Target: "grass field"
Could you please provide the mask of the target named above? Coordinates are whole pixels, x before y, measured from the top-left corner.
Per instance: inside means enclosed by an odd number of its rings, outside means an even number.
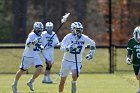
[[[88,53],[88,49],[87,48],[83,55],[83,65],[82,72],[94,73],[95,72],[107,72],[105,73],[109,72],[109,53],[108,49],[96,49],[94,59],[90,61],[87,61],[85,58],[86,54]],[[0,73],[16,73],[16,72],[18,69],[21,62],[21,60],[23,49],[0,49]],[[126,65],[125,61],[126,51],[125,49],[117,49],[117,54],[116,52],[117,56],[115,57],[116,63],[116,70],[129,70],[131,69],[132,71],[132,67],[127,65]],[[59,72],[60,67],[61,63],[61,62],[63,55],[62,51],[58,50],[60,49],[55,49],[55,62],[52,69],[52,72]],[[34,71],[34,67],[32,67],[29,69],[29,73],[33,72]],[[4,68],[7,67],[6,69]]]
[[[114,74],[109,74],[109,53],[108,49],[96,49],[95,55],[93,60],[89,61],[85,60],[85,56],[88,52],[88,50],[85,51],[83,57],[83,67],[81,71],[81,72],[85,74],[81,74],[77,82],[77,93],[136,93],[138,85],[138,83],[132,71],[132,66],[130,66],[126,65],[125,60],[126,50],[124,49],[117,49],[115,59],[116,63],[116,70]],[[24,49],[0,49],[0,75],[0,93],[12,93],[11,86],[13,82],[15,75],[16,72],[19,68],[20,62],[21,64],[21,58],[23,50]],[[59,49],[55,49],[55,62],[51,71],[53,72],[52,76],[52,80],[55,82],[52,84],[43,84],[41,83],[42,75],[40,75],[37,79],[34,84],[34,86],[36,90],[33,92],[30,91],[26,85],[26,82],[30,79],[32,74],[27,74],[23,75],[23,76],[19,82],[19,86],[18,87],[19,93],[58,93],[58,88],[59,78],[58,74],[60,67],[63,54]],[[65,85],[65,88],[64,93],[70,93],[71,87],[70,83],[71,81],[71,77],[69,76],[67,81]],[[31,73],[35,70],[33,66],[29,69],[29,73]]]
[[[137,81],[135,78],[134,74],[131,72],[129,73],[125,72],[127,73],[123,73],[107,74],[80,74],[80,76],[77,82],[77,93],[136,93],[137,89],[138,82]],[[59,77],[57,74],[53,74],[52,77],[54,83],[52,84],[42,84],[41,82],[42,78],[42,74],[34,83],[35,92],[31,92],[27,86],[26,87],[26,82],[28,81],[31,76],[31,74],[26,74],[22,76],[20,82],[19,80],[19,85],[18,87],[19,93],[54,93],[58,93],[58,89]],[[14,74],[0,74],[0,93],[12,93],[11,86],[12,83],[15,76]],[[65,85],[64,93],[71,93],[71,82],[70,84],[71,78],[70,74]]]

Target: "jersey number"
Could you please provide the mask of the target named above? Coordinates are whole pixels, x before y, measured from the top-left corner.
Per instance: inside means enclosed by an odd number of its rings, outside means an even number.
[[[75,50],[71,51],[70,53],[74,54],[80,54],[81,50],[82,50],[82,46],[78,46],[76,50],[76,53],[75,52]]]
[[[53,41],[52,40],[48,40],[47,46],[52,47]]]
[[[140,58],[140,49],[136,49],[137,54],[137,58]]]
[[[41,44],[37,44],[35,45],[36,47],[32,50],[35,51],[39,51],[39,48]]]

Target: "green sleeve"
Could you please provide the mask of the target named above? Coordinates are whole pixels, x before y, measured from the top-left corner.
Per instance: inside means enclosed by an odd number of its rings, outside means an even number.
[[[131,38],[128,42],[127,51],[128,49],[132,50],[133,46],[132,40]]]

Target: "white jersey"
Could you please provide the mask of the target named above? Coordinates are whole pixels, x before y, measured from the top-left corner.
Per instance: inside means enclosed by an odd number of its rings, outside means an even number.
[[[77,62],[82,62],[82,56],[84,49],[85,51],[85,47],[87,47],[87,45],[94,46],[95,46],[95,42],[87,36],[83,34],[82,34],[80,38],[79,39],[76,44],[78,45],[76,52],[77,58]],[[69,45],[76,42],[76,40],[73,34],[69,33],[71,34],[66,35],[62,41],[61,44],[61,49],[63,52],[63,49],[67,47]],[[70,51],[66,52],[65,52],[63,57],[63,61],[64,60],[72,62],[75,62],[75,51],[69,52]]]
[[[50,61],[51,61],[55,60],[53,59],[54,51],[54,46],[58,44],[59,42],[57,35],[56,36],[55,32],[51,32],[53,33],[51,35],[46,32],[48,31],[43,31],[41,35],[42,37],[42,41],[43,39],[42,44],[42,45],[46,47],[44,48],[46,49],[42,50],[42,54],[44,58]],[[55,34],[55,35],[54,36],[54,34]],[[52,36],[53,36],[53,37],[52,38]]]
[[[47,33],[47,31],[43,31],[41,35],[42,36],[42,39],[43,39],[42,44],[43,46],[46,46],[45,49],[54,49],[54,46],[57,45],[59,42],[57,35],[55,34],[55,32],[52,32],[51,36],[50,34]],[[52,38],[52,36],[54,37]],[[54,34],[55,34],[55,35]],[[54,36],[53,35],[54,35]]]
[[[23,56],[30,57],[32,57],[39,56],[38,51],[39,53],[39,50],[37,46],[31,47],[30,48],[27,44],[34,41],[36,37],[37,38],[40,38],[41,39],[41,36],[37,36],[34,32],[31,32],[31,34],[30,32],[26,41],[24,52],[23,51]],[[36,45],[41,45],[42,42],[40,42]],[[40,41],[41,41],[42,40],[40,40]]]

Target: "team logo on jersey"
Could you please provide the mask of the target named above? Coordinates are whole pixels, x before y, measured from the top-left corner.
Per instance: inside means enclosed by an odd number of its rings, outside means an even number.
[[[78,45],[84,45],[85,43],[85,41],[80,41],[74,42],[76,41],[71,41],[71,43],[74,43]]]

